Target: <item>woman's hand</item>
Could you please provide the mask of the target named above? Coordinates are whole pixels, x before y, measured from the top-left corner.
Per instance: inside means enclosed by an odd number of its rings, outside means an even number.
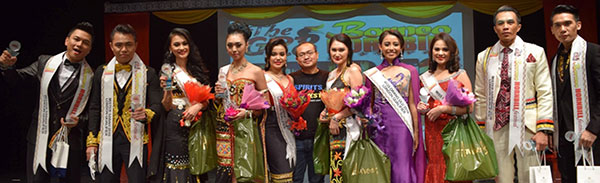
[[[225,92],[225,88],[224,88],[220,85],[222,84],[218,82],[216,83],[215,84],[215,88],[214,86],[215,90],[216,95],[217,94],[221,94]]]
[[[445,113],[450,106],[445,105],[441,105],[432,109],[427,112],[427,117],[430,121],[434,121],[443,113]]]
[[[167,77],[165,76],[160,76],[159,81],[160,79],[160,86],[161,88],[165,88],[166,87],[166,83]]]
[[[329,125],[330,133],[333,135],[338,135],[339,133],[339,119],[336,118],[334,114],[334,117],[331,118]]]
[[[238,109],[236,109],[238,112],[238,114],[233,117],[231,121],[236,120],[248,117],[250,112],[252,112],[251,110],[247,110],[242,108]]]
[[[194,119],[199,111],[203,108],[203,104],[201,103],[197,103],[187,108],[183,113],[182,119],[192,121],[194,121]]]
[[[417,112],[419,112],[421,114],[427,114],[427,111],[428,113],[430,109],[429,108],[429,104],[427,103],[423,103],[425,102],[420,101],[417,106]]]
[[[418,147],[419,143],[418,136],[418,134],[415,134],[413,137],[413,150],[416,151]]]
[[[329,115],[328,117],[327,112],[328,111],[324,110],[320,113],[319,120],[320,122],[325,123],[329,122],[330,120]]]

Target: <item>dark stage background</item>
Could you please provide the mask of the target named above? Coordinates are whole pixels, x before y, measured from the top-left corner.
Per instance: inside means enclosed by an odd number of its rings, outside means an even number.
[[[5,49],[11,40],[17,40],[21,42],[23,47],[18,57],[17,68],[25,67],[32,63],[41,54],[54,54],[64,51],[64,40],[69,29],[79,21],[90,21],[95,27],[95,38],[92,50],[87,59],[93,69],[109,60],[106,56],[113,54],[105,45],[106,39],[105,32],[113,27],[104,27],[106,16],[118,16],[118,14],[104,15],[104,2],[96,0],[87,1],[67,0],[54,0],[37,2],[29,1],[4,1],[0,15],[4,20],[0,30],[0,49]],[[39,86],[30,81],[26,81],[17,88],[6,88],[4,83],[0,83],[0,182],[5,182],[15,178],[23,180],[25,172],[25,161],[26,143],[25,138],[32,116],[32,111],[37,109]],[[156,69],[160,69],[165,48],[165,41],[170,30],[175,27],[184,27],[191,31],[194,41],[199,47],[205,63],[211,72],[211,82],[215,82],[217,71],[217,31],[226,31],[217,29],[217,15],[215,14],[202,22],[190,25],[179,25],[168,22],[148,13],[149,23],[147,45],[138,46],[138,52],[146,52],[149,56],[147,63]],[[526,41],[545,47],[547,40],[546,34],[548,27],[544,8],[536,12],[523,17],[523,24],[519,35]],[[475,54],[498,41],[496,35],[492,29],[493,16],[473,11]],[[585,17],[595,22],[600,15],[595,12],[586,12]],[[595,37],[589,41],[597,42],[598,32],[590,33]],[[584,23],[583,29],[590,28]],[[599,3],[591,3],[598,8]],[[468,71],[471,76],[475,71]],[[555,54],[547,52],[548,56]]]

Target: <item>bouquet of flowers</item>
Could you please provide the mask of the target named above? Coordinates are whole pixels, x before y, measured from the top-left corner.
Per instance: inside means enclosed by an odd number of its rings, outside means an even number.
[[[269,108],[270,106],[267,100],[263,97],[263,93],[256,90],[252,84],[246,84],[244,87],[243,93],[241,101],[239,108],[243,108],[247,110],[259,110]],[[235,116],[240,112],[233,106],[232,106],[225,110],[225,115],[224,119],[227,121],[231,121],[234,116]]]
[[[184,83],[184,89],[187,97],[190,103],[190,104],[194,105],[195,104],[204,102],[214,98],[214,94],[209,92],[212,90],[210,86],[200,84],[197,82],[187,81],[189,82]],[[182,120],[184,119],[180,120],[180,126],[184,126],[188,127],[191,126],[191,122],[188,120]],[[193,121],[197,121],[201,116],[203,111],[199,111],[196,115]],[[185,116],[185,111],[184,114]]]
[[[474,94],[466,89],[461,84],[454,80],[450,80],[448,84],[448,88],[446,92],[446,95],[441,103],[441,104],[445,105],[466,106],[470,105],[476,101]]]
[[[348,92],[348,90],[343,88],[343,89],[332,88],[334,89],[324,90],[320,91],[322,102],[325,104],[328,114],[332,115],[337,113],[341,111],[345,106],[344,102],[344,98]]]
[[[307,126],[306,120],[301,117],[302,113],[303,113],[310,102],[311,98],[310,98],[309,94],[313,92],[312,90],[302,90],[299,92],[294,88],[283,91],[283,97],[281,97],[279,101],[282,107],[291,115],[293,119],[290,123],[290,129],[296,136],[300,135],[300,131],[306,130]]]
[[[343,100],[346,106],[350,107],[350,109],[354,112],[352,113],[358,114],[360,118],[365,118],[365,116],[363,112],[363,101],[368,100],[368,93],[371,91],[366,87],[362,85],[361,86],[351,89],[349,93],[348,91]]]

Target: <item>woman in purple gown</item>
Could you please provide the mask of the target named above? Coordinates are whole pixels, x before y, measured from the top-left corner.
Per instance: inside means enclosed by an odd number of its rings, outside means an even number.
[[[369,127],[369,131],[372,133],[371,138],[390,159],[391,163],[391,183],[422,183],[424,178],[425,162],[421,124],[416,111],[416,101],[418,101],[419,80],[417,71],[413,66],[401,62],[400,58],[402,54],[404,46],[404,40],[401,34],[394,30],[389,30],[383,32],[379,38],[379,48],[384,59],[380,65],[364,73],[370,78],[366,82],[366,86],[372,90],[371,94],[365,114],[368,114],[373,122]],[[388,100],[371,80],[373,73],[369,71],[374,71],[381,72],[384,78],[388,80],[402,97],[409,111],[411,111],[404,117],[411,120],[405,123]]]

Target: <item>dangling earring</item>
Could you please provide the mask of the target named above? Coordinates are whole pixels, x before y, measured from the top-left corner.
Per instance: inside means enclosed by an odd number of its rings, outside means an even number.
[[[403,52],[401,52],[399,57],[402,61],[403,57]]]
[[[284,66],[286,69],[288,65],[287,64],[286,62],[284,65]]]
[[[383,61],[384,58],[381,50],[378,51],[378,52],[380,56],[380,60],[381,58]]]

